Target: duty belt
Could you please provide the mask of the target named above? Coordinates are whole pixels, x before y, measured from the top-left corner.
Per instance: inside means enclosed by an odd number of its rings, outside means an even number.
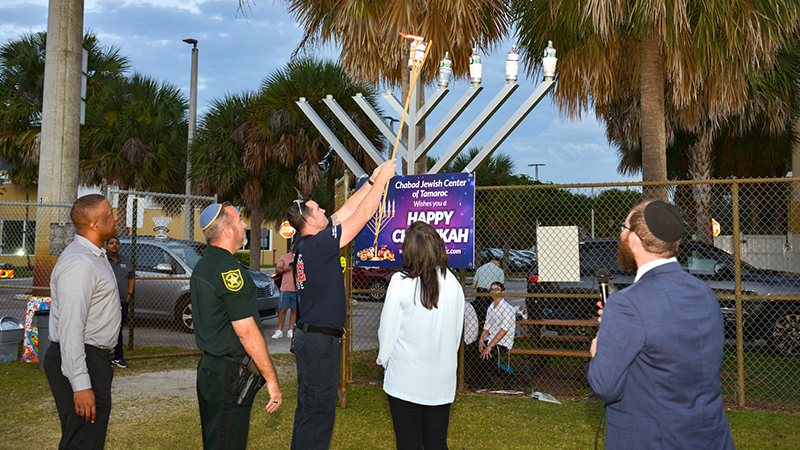
[[[307,324],[298,319],[296,323],[296,327],[306,332],[310,332],[317,333],[334,336],[340,338],[343,336],[344,332],[342,329],[331,327],[316,325]]]

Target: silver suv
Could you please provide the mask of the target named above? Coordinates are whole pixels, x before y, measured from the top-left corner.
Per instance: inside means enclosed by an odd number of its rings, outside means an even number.
[[[188,333],[193,333],[192,308],[190,294],[190,279],[193,268],[205,251],[206,244],[200,242],[150,236],[138,236],[136,242],[136,261],[132,256],[132,237],[120,237],[120,253],[133,261],[136,271],[137,280],[135,284],[135,317],[140,318],[150,318],[176,321],[182,330]],[[277,313],[279,292],[269,275],[243,267],[251,276],[257,287],[257,304],[260,318],[274,317]]]

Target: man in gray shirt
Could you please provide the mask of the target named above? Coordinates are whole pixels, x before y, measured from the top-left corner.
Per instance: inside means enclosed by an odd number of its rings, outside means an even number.
[[[49,326],[50,345],[45,356],[44,369],[54,397],[61,423],[62,437],[58,448],[103,449],[111,407],[111,386],[113,371],[110,362],[111,352],[116,344],[121,320],[117,282],[102,246],[103,242],[115,236],[117,216],[106,199],[97,193],[76,199],[71,211],[71,218],[78,230],[74,240],[61,254],[51,274],[51,310]]]

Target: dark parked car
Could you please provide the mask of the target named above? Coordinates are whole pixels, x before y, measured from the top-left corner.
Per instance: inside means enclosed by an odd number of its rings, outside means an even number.
[[[372,300],[381,301],[385,300],[385,291],[388,287],[390,281],[393,274],[397,272],[400,268],[378,267],[368,267],[357,266],[353,267],[351,287],[354,289],[379,290],[384,292],[371,293],[367,294]]]
[[[135,265],[137,278],[144,278],[136,281],[135,288],[135,314],[137,318],[149,318],[175,320],[183,330],[189,333],[193,332],[192,308],[189,287],[192,270],[206,249],[206,243],[149,236],[139,236],[136,243],[137,251]],[[251,276],[257,287],[257,305],[261,319],[277,315],[279,292],[269,275],[241,266]],[[121,248],[119,253],[130,258],[132,250],[130,237],[120,237]]]
[[[589,294],[592,298],[529,298],[526,305],[530,314],[538,310],[548,317],[585,319],[596,315],[598,287],[595,277],[596,271],[604,267],[611,275],[609,293],[615,292],[631,284],[635,275],[622,272],[617,263],[617,239],[593,239],[579,243],[580,282],[540,282],[537,267],[528,274],[527,293],[568,294]],[[800,300],[744,300],[743,305],[743,331],[745,340],[765,339],[776,353],[787,356],[800,356]],[[678,261],[685,270],[703,281],[719,295],[733,295],[735,290],[733,257],[728,253],[700,242],[684,241],[680,246]],[[796,274],[759,269],[742,261],[741,270],[742,294],[754,296],[788,296],[800,298],[800,276]],[[720,300],[728,337],[734,336],[736,316],[735,300]]]
[[[534,266],[536,262],[536,252],[529,250],[508,249],[508,270],[512,272],[526,272],[531,270]],[[502,262],[504,253],[503,249],[495,248],[484,248],[479,254],[478,258],[479,266],[487,263],[495,259]]]

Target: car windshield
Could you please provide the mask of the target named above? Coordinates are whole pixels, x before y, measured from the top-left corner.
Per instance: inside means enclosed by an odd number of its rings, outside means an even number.
[[[175,255],[186,263],[192,270],[205,251],[206,245],[201,243],[189,244],[178,242],[169,242],[165,244]]]

